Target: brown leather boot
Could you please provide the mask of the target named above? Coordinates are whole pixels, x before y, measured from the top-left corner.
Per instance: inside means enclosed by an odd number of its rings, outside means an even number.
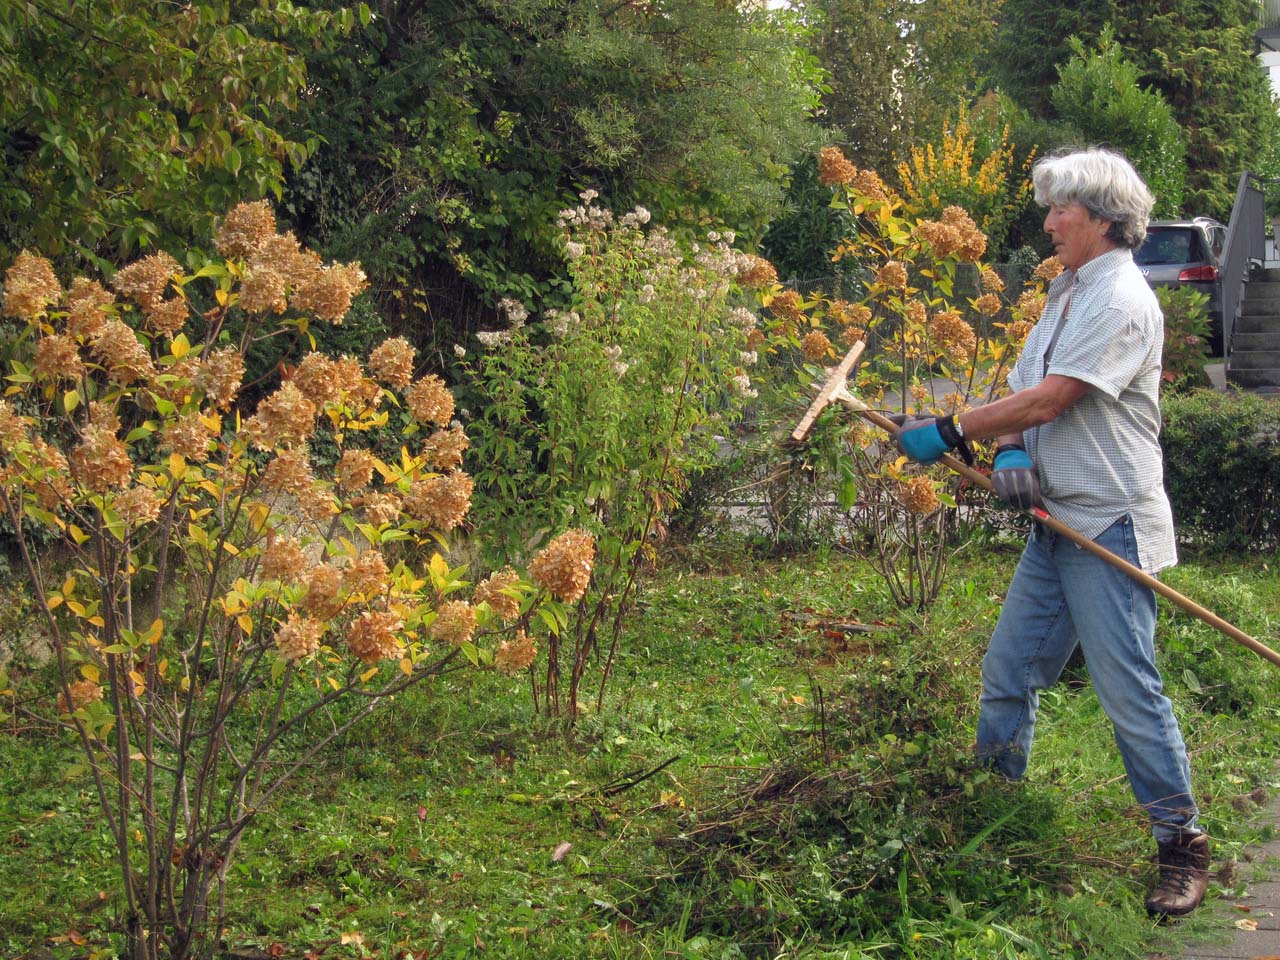
[[[1201,903],[1207,890],[1210,856],[1208,838],[1204,833],[1182,834],[1170,841],[1158,843],[1159,879],[1146,901],[1146,909],[1151,915],[1182,916],[1191,912]]]

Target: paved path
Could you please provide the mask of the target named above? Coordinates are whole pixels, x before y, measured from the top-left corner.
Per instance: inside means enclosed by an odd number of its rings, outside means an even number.
[[[1224,896],[1213,902],[1214,920],[1222,925],[1216,932],[1186,946],[1181,954],[1155,954],[1150,960],[1173,960],[1174,955],[1183,960],[1280,960],[1280,835],[1265,844],[1248,848],[1235,869],[1232,885],[1246,884],[1243,896]],[[1272,801],[1264,815],[1263,823],[1268,819],[1280,827],[1280,798]],[[1221,867],[1220,862],[1215,859],[1214,868]]]

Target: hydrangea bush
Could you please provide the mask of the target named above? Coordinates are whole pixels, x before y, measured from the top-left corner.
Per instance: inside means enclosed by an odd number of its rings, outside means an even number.
[[[228,870],[244,830],[300,766],[363,718],[388,708],[398,690],[469,664],[517,673],[532,665],[543,603],[574,603],[586,589],[594,563],[593,534],[570,528],[532,559],[529,578],[505,566],[477,585],[446,559],[445,536],[466,522],[474,484],[461,465],[469,440],[454,418],[454,398],[439,376],[418,373],[413,349],[402,338],[382,342],[367,358],[329,357],[307,348],[312,322],[340,323],[365,281],[358,264],[327,264],[277,227],[267,203],[232,209],[214,240],[219,257],[188,273],[169,254],[155,254],[118,270],[107,286],[80,276],[64,287],[46,260],[24,251],[6,271],[2,314],[12,319],[8,386],[0,403],[0,496],[48,630],[60,681],[59,722],[78,739],[119,859],[126,954],[139,959],[212,953]],[[273,338],[302,342],[302,361],[266,382],[243,384],[246,351]],[[370,441],[396,405],[411,413],[397,457],[379,457]],[[333,470],[318,470],[308,446],[322,434],[338,453]],[[276,761],[275,750],[287,737],[293,745],[288,762]]]

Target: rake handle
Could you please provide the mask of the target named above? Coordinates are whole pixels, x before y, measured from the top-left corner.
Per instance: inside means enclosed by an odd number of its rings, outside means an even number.
[[[1120,570],[1137,582],[1154,590],[1183,610],[1204,622],[1280,667],[1280,654],[1260,642],[1233,625],[1124,559],[1096,543],[1040,508],[1032,508],[1028,513],[1050,529]],[[992,484],[989,478],[953,456],[943,455],[939,461],[981,488],[992,491]],[[895,423],[876,411],[867,409],[855,400],[850,406],[867,420],[896,437],[900,430]]]

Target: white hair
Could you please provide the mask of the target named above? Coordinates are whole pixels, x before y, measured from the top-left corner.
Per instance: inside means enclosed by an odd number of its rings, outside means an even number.
[[[1079,203],[1096,219],[1108,221],[1112,224],[1106,235],[1109,240],[1121,246],[1136,250],[1144,240],[1154,204],[1154,197],[1128,160],[1118,153],[1101,148],[1092,147],[1085,149],[1073,149],[1041,158],[1033,165],[1032,174],[1036,202],[1042,205]]]

